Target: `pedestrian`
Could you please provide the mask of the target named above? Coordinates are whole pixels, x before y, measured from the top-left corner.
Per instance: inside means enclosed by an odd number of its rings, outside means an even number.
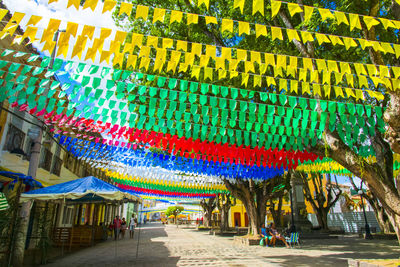
[[[133,213],[129,223],[130,237],[131,238],[133,239],[134,237],[134,230],[137,225],[137,219],[136,219],[134,214]]]
[[[120,220],[118,215],[117,215],[114,220],[113,222],[114,234],[114,239],[116,240],[118,239],[121,228],[121,222],[122,224],[121,218]]]
[[[124,238],[127,227],[127,223],[124,217],[121,222],[121,231],[120,233],[122,237],[123,240]]]
[[[144,216],[143,220],[144,224],[146,224],[147,218],[147,216]]]

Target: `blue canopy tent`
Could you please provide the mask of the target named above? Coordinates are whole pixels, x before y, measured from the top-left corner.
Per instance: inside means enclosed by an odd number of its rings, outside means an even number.
[[[90,201],[107,200],[128,200],[141,202],[141,198],[131,193],[125,192],[116,187],[93,176],[90,176],[78,179],[71,181],[35,190],[30,191],[21,195],[21,201],[36,200],[57,200],[61,199],[68,200]]]

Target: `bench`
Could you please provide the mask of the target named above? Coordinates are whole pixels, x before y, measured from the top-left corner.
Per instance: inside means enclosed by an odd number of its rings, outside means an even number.
[[[370,232],[373,233],[377,233],[377,228],[372,226],[368,227],[370,228]],[[365,233],[366,229],[365,226],[363,227],[361,227],[359,232],[360,234]]]

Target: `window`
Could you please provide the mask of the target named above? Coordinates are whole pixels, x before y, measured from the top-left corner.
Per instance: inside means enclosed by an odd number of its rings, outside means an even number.
[[[62,160],[59,157],[55,156],[54,159],[54,164],[53,168],[52,173],[58,176],[60,176],[62,164]]]
[[[9,127],[7,134],[6,141],[6,146],[5,144],[6,150],[7,150],[11,152],[14,151],[18,151],[23,152],[23,146],[25,138],[25,133],[23,133],[20,129],[16,127],[12,124],[10,124]]]
[[[51,163],[53,154],[51,152],[49,148],[43,147],[42,152],[43,153],[42,156],[41,160],[40,167],[50,172],[51,167]]]
[[[61,226],[65,226],[64,227],[68,226],[72,226],[72,222],[73,216],[74,207],[72,206],[64,206],[61,220]]]

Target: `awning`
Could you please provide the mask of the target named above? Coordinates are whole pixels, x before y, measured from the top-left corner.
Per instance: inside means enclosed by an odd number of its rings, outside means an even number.
[[[122,191],[118,188],[93,176],[89,176],[84,178],[83,178],[39,189],[30,191],[21,195],[21,200],[22,202],[30,200],[75,200],[85,198],[89,201],[95,197],[98,201],[98,197],[107,200],[124,200],[137,201],[141,202],[141,198],[133,194]]]

